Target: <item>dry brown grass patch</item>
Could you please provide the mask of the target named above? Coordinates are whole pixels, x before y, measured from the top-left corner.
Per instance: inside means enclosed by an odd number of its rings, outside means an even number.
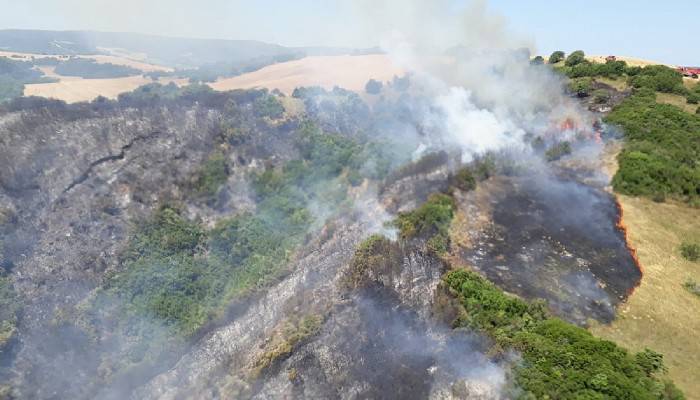
[[[674,94],[665,93],[657,92],[656,99],[657,102],[663,104],[668,104],[676,106],[691,114],[695,114],[698,107],[698,104],[688,104],[685,97],[680,95]]]
[[[626,303],[619,307],[617,319],[610,325],[595,324],[590,328],[594,334],[610,339],[634,351],[644,350],[645,346],[663,353],[671,378],[686,394],[689,399],[700,399],[700,383],[697,373],[700,362],[700,342],[697,335],[700,330],[700,299],[683,288],[684,282],[689,279],[700,280],[700,266],[680,257],[679,246],[684,241],[700,242],[700,211],[677,203],[656,203],[646,199],[618,196],[624,211],[624,222],[627,227],[629,243],[635,248],[645,273],[640,285]]]

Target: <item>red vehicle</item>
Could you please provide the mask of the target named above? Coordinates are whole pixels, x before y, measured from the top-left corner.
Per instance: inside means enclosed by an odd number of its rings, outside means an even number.
[[[700,67],[678,67],[677,69],[682,75],[686,77],[690,77],[694,79],[697,79],[700,74]]]

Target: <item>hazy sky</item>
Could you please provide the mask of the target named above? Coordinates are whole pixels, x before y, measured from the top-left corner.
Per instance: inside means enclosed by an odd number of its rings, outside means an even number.
[[[37,29],[127,31],[167,35],[215,38],[254,39],[286,45],[328,45],[366,47],[377,45],[377,31],[365,27],[366,14],[372,12],[372,4],[380,1],[356,0],[323,1],[319,0],[20,0],[0,0],[0,28],[28,28]],[[568,51],[581,48],[590,54],[620,54],[678,64],[700,64],[700,45],[697,39],[700,13],[700,1],[694,0],[604,0],[529,1],[515,0],[488,0],[489,11],[503,16],[509,29],[534,42],[540,54],[557,49]],[[457,11],[466,0],[452,0],[452,6]]]

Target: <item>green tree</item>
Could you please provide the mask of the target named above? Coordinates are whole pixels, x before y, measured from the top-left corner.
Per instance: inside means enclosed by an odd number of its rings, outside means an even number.
[[[593,85],[592,79],[589,77],[582,77],[571,80],[568,86],[570,92],[575,93],[579,97],[585,97],[589,96],[591,90]]]
[[[585,53],[581,50],[577,50],[572,53],[566,58],[565,65],[571,67],[575,66],[584,62],[585,60]]]
[[[649,88],[656,91],[667,93],[687,94],[687,90],[683,84],[683,76],[677,71],[664,65],[652,65],[643,68],[634,76],[630,77],[629,81],[632,86],[636,88]]]
[[[549,65],[550,64],[555,64],[565,59],[565,53],[562,51],[554,51],[550,56],[548,60]]]
[[[540,65],[544,64],[544,58],[541,56],[536,56],[529,62],[533,65]]]

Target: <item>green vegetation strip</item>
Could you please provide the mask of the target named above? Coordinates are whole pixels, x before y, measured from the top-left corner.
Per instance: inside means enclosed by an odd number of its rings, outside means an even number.
[[[363,146],[343,136],[325,133],[308,121],[298,130],[296,144],[303,158],[287,162],[282,165],[251,176],[251,182],[256,194],[257,209],[255,214],[243,213],[219,221],[214,228],[206,230],[198,222],[187,220],[176,207],[163,207],[149,220],[137,226],[124,257],[122,271],[108,280],[105,293],[108,298],[118,298],[128,316],[146,317],[175,329],[184,337],[192,336],[209,321],[222,316],[231,302],[240,299],[278,279],[285,271],[290,256],[320,219],[313,219],[307,205],[319,201],[332,209],[345,203],[349,183],[346,177],[353,171],[357,171],[364,162]],[[206,160],[194,180],[194,194],[198,196],[215,194],[228,176],[224,155],[216,152]]]
[[[460,300],[464,313],[454,322],[458,326],[465,326],[485,333],[493,339],[496,347],[504,351],[515,349],[522,355],[522,362],[515,367],[515,383],[523,392],[515,394],[519,398],[582,399],[683,399],[683,394],[670,382],[661,380],[658,376],[665,371],[661,355],[648,349],[633,355],[612,342],[596,338],[584,329],[547,315],[544,304],[540,302],[529,303],[506,294],[478,274],[464,270],[455,270],[445,275],[444,281],[452,293]]]
[[[174,326],[186,336],[194,333],[213,317],[220,316],[230,301],[242,296],[276,278],[281,273],[289,252],[301,241],[300,232],[285,224],[273,224],[265,219],[248,214],[244,214],[220,221],[213,230],[203,230],[199,224],[188,221],[174,208],[165,207],[158,211],[152,219],[143,225],[131,241],[125,262],[125,272],[115,276],[110,280],[107,287],[110,292],[125,301],[129,314],[152,316],[167,325]]]

